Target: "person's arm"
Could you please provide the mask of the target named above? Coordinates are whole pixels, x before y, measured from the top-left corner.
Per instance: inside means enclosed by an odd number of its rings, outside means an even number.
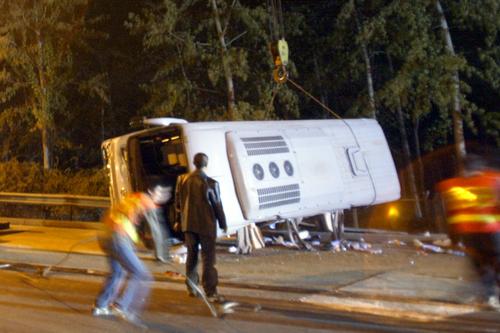
[[[209,197],[210,203],[218,222],[220,228],[226,233],[227,233],[227,225],[225,216],[220,195],[220,190],[218,182],[214,181],[210,183],[212,185],[210,190],[209,191]]]
[[[174,204],[175,214],[174,227],[174,231],[179,232],[181,229],[181,224],[182,220],[181,220],[183,196],[183,192],[182,187],[186,177],[185,173],[177,177],[177,179],[175,191],[175,199]]]

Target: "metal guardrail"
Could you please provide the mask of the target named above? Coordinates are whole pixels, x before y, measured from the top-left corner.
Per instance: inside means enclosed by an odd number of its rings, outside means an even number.
[[[77,195],[55,194],[25,193],[20,193],[0,192],[0,203],[28,204],[33,205],[51,205],[58,206],[56,205],[68,206],[81,207],[104,208],[110,207],[110,197],[91,196]]]

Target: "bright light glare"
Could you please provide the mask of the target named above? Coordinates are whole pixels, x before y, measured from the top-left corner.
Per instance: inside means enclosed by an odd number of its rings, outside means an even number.
[[[398,218],[400,215],[399,211],[396,207],[392,206],[391,205],[388,211],[388,214],[387,214],[389,218]]]

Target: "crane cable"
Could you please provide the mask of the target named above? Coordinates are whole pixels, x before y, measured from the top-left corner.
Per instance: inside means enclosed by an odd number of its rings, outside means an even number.
[[[325,104],[323,103],[318,99],[310,93],[304,89],[304,88],[294,81],[293,81],[289,76],[287,81],[289,82],[299,90],[307,96],[313,100],[317,103],[323,108],[329,112],[335,117],[338,119],[344,120],[341,117]]]
[[[270,44],[270,49],[272,54],[275,67],[273,71],[273,76],[274,80],[278,85],[273,90],[270,105],[272,105],[277,92],[279,85],[289,82],[296,88],[321,106],[325,110],[344,123],[350,132],[354,140],[356,147],[361,151],[361,146],[357,137],[356,136],[354,131],[350,124],[317,98],[307,91],[300,85],[289,77],[286,67],[288,63],[288,45],[284,38],[284,29],[282,8],[281,4],[281,0],[269,0],[267,1],[270,20],[270,33],[272,40]],[[373,191],[373,196],[369,205],[375,203],[377,196],[377,191],[374,180],[368,167],[366,168],[367,172]],[[364,163],[368,165],[365,159]]]

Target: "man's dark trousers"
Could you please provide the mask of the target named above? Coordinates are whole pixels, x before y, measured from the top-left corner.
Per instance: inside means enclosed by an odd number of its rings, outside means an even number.
[[[203,267],[202,284],[207,296],[211,296],[217,294],[218,274],[215,267],[216,259],[216,241],[215,236],[202,235],[197,233],[189,232],[185,232],[185,244],[187,248],[186,275],[193,283],[198,284],[199,278],[197,271],[199,244],[201,244],[201,251]],[[187,285],[188,289],[191,293],[196,294],[188,284]]]

